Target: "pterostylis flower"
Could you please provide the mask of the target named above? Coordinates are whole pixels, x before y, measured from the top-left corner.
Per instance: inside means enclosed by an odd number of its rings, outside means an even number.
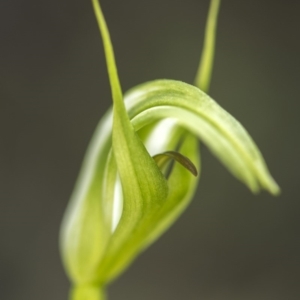
[[[179,216],[191,200],[198,182],[200,166],[199,138],[237,179],[241,180],[254,194],[264,189],[275,195],[279,193],[279,188],[270,175],[261,154],[251,138],[241,124],[216,103],[211,97],[207,95],[212,67],[216,23],[220,0],[212,0],[207,24],[205,44],[195,86],[172,80],[157,80],[137,86],[123,96],[120,84],[109,34],[98,0],[92,0],[103,41],[112,94],[113,106],[101,120],[95,132],[84,160],[82,168],[63,221],[61,233],[61,250],[64,264],[73,286],[69,298],[75,300],[105,300],[105,287],[129,265],[137,255],[157,239]]]

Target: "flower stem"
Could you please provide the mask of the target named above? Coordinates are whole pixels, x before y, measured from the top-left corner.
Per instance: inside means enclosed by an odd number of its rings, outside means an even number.
[[[72,300],[106,300],[106,296],[104,291],[103,288],[95,285],[80,285],[72,288],[70,292],[70,296],[69,299]]]

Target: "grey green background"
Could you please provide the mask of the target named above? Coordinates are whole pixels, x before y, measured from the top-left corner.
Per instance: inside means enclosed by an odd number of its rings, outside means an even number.
[[[263,193],[255,197],[230,175],[206,149],[202,146],[202,176],[196,196],[189,208],[171,229],[154,245],[139,257],[126,273],[109,287],[110,300],[183,300],[254,300],[300,299],[299,185],[299,17],[300,5],[298,1],[234,1],[223,1],[220,15],[215,66],[211,94],[219,103],[243,123],[261,149],[272,173],[284,191],[278,199]],[[84,0],[55,0],[49,1],[27,0],[0,0],[0,130],[1,136],[0,155],[0,299],[44,300],[67,299],[69,284],[61,265],[58,249],[58,233],[61,219],[80,167],[85,150],[98,121],[111,103],[110,93],[101,41],[90,3]],[[124,91],[139,83],[160,78],[168,78],[192,82],[197,68],[208,6],[208,0],[101,1],[112,36],[122,85]]]

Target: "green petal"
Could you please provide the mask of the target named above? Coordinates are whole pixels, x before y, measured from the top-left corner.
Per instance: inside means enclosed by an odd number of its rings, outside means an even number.
[[[144,248],[155,240],[171,225],[186,206],[189,201],[190,201],[197,183],[197,179],[184,167],[177,163],[173,169],[168,181],[169,187],[169,195],[161,205],[157,206],[155,210],[143,216],[142,220],[135,227],[134,231],[130,232],[126,235],[126,240],[122,243],[122,247],[116,251],[114,257],[107,253],[99,269],[99,273],[103,276],[100,283],[106,283],[110,281],[122,272]],[[198,158],[199,154],[197,140],[189,134],[186,134],[180,149],[183,155],[191,157],[193,162],[199,167]],[[183,133],[182,129],[176,128],[166,144],[166,148],[175,148],[178,143],[179,138],[181,138]],[[122,221],[123,215],[120,222],[111,240],[120,238],[116,235],[117,231]],[[124,206],[126,203],[126,198],[124,198]],[[127,188],[122,185],[123,189]],[[152,197],[152,201],[156,201]]]
[[[191,201],[196,189],[200,176],[194,177],[186,168],[179,164],[175,164],[168,180],[169,187],[170,191],[167,200],[164,205],[155,217],[152,224],[151,230],[146,234],[142,246],[144,250],[147,247],[163,234],[174,222],[182,213]],[[194,135],[187,133],[179,150],[181,154],[189,158],[193,163],[200,174],[200,159],[198,141]]]
[[[110,232],[113,232],[116,226],[115,227],[116,220],[120,221],[119,220],[121,213],[116,207],[118,205],[117,200],[115,196],[115,192],[117,179],[117,166],[112,150],[108,156],[106,166],[105,168],[104,185],[102,197],[102,202],[104,214],[105,223],[109,229]]]
[[[130,116],[135,117],[132,121],[137,130],[151,122],[163,118],[174,118],[183,126],[198,136],[210,149],[232,174],[245,183],[253,192],[257,192],[261,189],[265,189],[275,195],[279,193],[279,188],[269,173],[263,158],[260,152],[250,136],[238,121],[218,105],[215,101],[202,91],[195,87],[181,82],[169,80],[158,80],[141,85],[130,92],[127,96],[134,105],[130,109]]]
[[[136,228],[142,227],[145,220],[158,210],[165,200],[168,193],[168,188],[166,180],[153,160],[148,153],[140,139],[136,133],[128,117],[124,104],[112,47],[108,30],[98,1],[93,0],[94,9],[101,33],[103,41],[114,106],[113,107],[113,120],[112,147],[123,189],[123,212],[119,224],[111,237],[102,262],[99,268],[99,280],[102,281],[105,275],[112,270],[117,273],[127,259],[127,252],[131,252],[131,247],[130,238],[136,240]]]
[[[60,235],[60,246],[63,260],[66,270],[73,282],[80,284],[92,281],[96,279],[95,267],[99,262],[105,250],[110,232],[104,222],[104,213],[101,199],[102,197],[104,181],[104,171],[107,158],[111,145],[111,128],[112,124],[110,115],[106,114],[99,124],[89,145],[80,173],[63,219]]]

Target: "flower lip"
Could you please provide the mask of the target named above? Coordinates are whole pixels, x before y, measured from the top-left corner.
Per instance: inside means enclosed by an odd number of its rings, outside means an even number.
[[[177,151],[165,151],[165,152],[154,155],[153,158],[157,164],[160,169],[164,168],[170,161],[170,160],[174,160],[179,163],[189,171],[196,177],[198,173],[197,169],[191,160]]]

